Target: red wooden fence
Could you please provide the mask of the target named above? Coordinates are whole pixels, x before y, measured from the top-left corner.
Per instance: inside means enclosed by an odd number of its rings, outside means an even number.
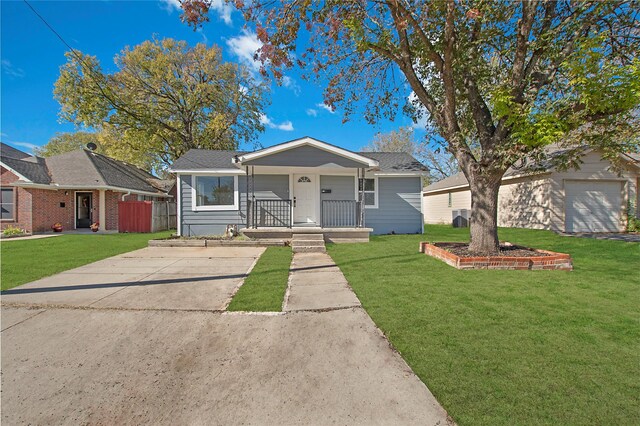
[[[118,201],[118,228],[119,232],[134,232],[147,233],[151,232],[152,218],[152,201]]]

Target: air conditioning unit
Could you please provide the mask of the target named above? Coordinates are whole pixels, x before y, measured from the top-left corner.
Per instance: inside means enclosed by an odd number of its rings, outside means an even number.
[[[452,210],[452,224],[454,228],[469,227],[469,223],[470,211],[467,209],[461,209],[457,210]]]

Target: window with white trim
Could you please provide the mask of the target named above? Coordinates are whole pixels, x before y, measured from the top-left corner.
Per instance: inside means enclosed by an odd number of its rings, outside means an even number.
[[[1,188],[0,211],[0,220],[14,220],[15,209],[15,205],[14,188]]]
[[[193,175],[194,210],[234,210],[238,208],[238,185],[237,176],[203,176]]]
[[[377,180],[374,178],[367,178],[359,180],[359,191],[363,191],[364,195],[364,201],[365,207],[373,208],[377,207]],[[363,188],[363,183],[364,185],[364,191]]]

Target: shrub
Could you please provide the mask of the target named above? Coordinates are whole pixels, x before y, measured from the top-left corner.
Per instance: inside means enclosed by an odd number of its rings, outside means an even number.
[[[26,233],[23,229],[9,225],[2,232],[3,236],[7,237],[23,235]]]
[[[640,232],[640,219],[637,215],[637,207],[633,201],[629,200],[626,213],[627,217],[627,228],[626,228],[628,232]]]

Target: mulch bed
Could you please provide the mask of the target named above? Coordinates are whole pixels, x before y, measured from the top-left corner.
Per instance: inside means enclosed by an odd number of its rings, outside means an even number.
[[[464,243],[448,243],[433,243],[433,245],[452,253],[462,258],[485,256],[519,257],[538,257],[551,256],[551,254],[507,243],[502,243],[500,246],[500,253],[498,254],[486,255],[488,254],[469,252],[469,245]]]

